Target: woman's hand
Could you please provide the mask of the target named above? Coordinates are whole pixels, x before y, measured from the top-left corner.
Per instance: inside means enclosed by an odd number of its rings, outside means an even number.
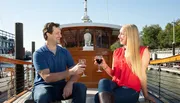
[[[97,65],[98,65],[103,68],[103,69],[107,67],[107,64],[104,58],[103,57],[101,58],[102,60],[101,64],[98,64],[96,60],[96,56],[94,59],[94,64]]]
[[[144,98],[147,100],[148,100],[153,103],[156,103],[156,101],[154,100],[155,99],[149,96],[148,96]]]

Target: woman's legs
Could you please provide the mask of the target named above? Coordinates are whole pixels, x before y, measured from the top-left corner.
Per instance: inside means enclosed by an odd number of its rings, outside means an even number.
[[[106,92],[113,93],[115,101],[115,103],[135,103],[137,102],[139,97],[139,93],[134,90],[130,88],[124,87],[118,87],[118,85],[114,82],[108,79],[102,79],[99,81],[98,88],[98,92],[95,96],[94,99],[95,103],[100,103],[99,98],[99,93]]]
[[[121,87],[114,89],[114,93],[113,93],[115,97],[115,103],[137,103],[139,97],[139,93],[134,90],[130,88],[124,87]]]
[[[95,102],[96,103],[100,103],[99,100],[99,93],[104,92],[106,92],[113,93],[113,89],[117,88],[117,84],[112,81],[108,79],[102,79],[99,81],[98,88],[98,93],[96,94],[94,98]]]

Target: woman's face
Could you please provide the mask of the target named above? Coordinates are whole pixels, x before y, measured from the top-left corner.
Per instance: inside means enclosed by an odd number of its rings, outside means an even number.
[[[120,32],[118,36],[119,39],[121,44],[124,45],[128,44],[127,43],[127,35],[126,37],[125,32],[123,28],[122,29],[121,27]]]

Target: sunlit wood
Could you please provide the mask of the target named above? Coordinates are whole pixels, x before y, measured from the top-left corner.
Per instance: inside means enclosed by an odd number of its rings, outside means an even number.
[[[20,60],[8,58],[1,56],[0,57],[0,63],[4,63],[17,64],[32,64],[32,62],[27,62]]]

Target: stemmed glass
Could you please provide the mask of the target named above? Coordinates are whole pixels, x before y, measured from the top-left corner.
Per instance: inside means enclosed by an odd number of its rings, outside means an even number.
[[[79,64],[84,65],[86,65],[86,59],[79,59]],[[86,77],[87,76],[84,72],[83,70],[83,73],[81,77]]]
[[[98,65],[98,69],[97,72],[102,72],[100,68],[100,64],[102,63],[102,57],[103,59],[102,55],[98,55],[96,56],[95,57],[96,61]]]

